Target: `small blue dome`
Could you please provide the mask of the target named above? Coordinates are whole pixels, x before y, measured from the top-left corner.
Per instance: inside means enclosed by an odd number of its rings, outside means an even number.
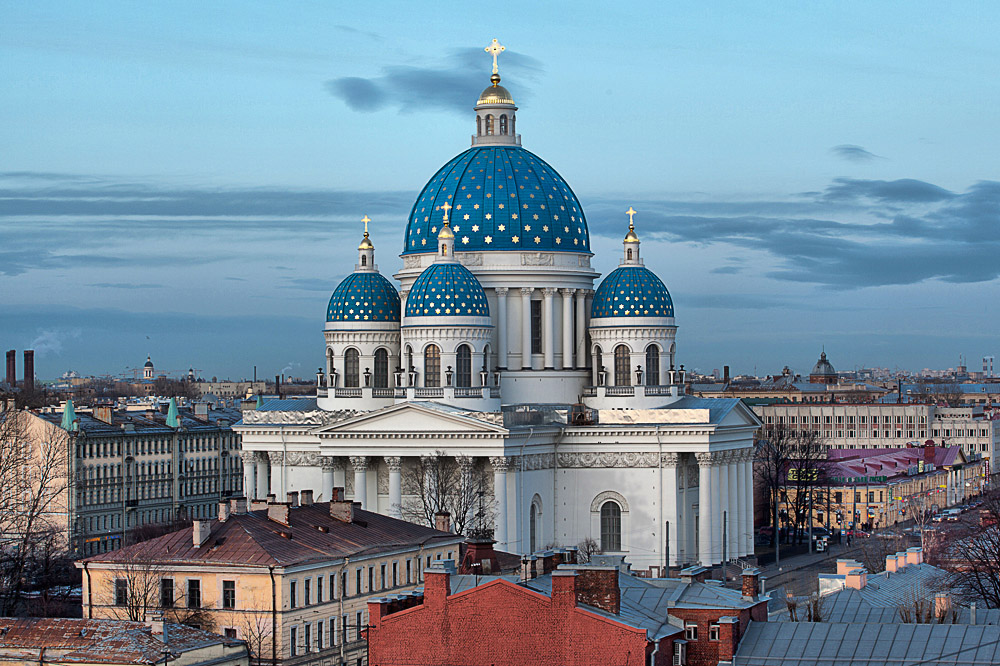
[[[674,310],[671,297],[662,281],[650,270],[640,265],[620,266],[610,273],[601,283],[593,297],[591,318],[623,317],[674,317]]]
[[[489,317],[489,309],[485,292],[477,279],[467,268],[457,263],[435,263],[425,268],[414,282],[407,297],[405,313],[406,317],[432,316]]]
[[[362,321],[383,322],[400,322],[400,301],[398,293],[388,279],[373,271],[363,271],[350,274],[338,285],[329,302],[327,322],[358,322]]]
[[[440,206],[447,201],[451,206],[451,227],[455,234],[455,251],[560,251],[589,253],[589,236],[583,209],[572,190],[555,170],[540,158],[519,146],[476,146],[463,152],[444,165],[424,187],[412,208],[404,237],[403,255],[433,252],[443,216]]]

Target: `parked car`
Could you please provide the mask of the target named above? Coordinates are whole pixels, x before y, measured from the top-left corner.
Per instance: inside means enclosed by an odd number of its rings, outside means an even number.
[[[939,513],[935,513],[931,518],[932,522],[939,523],[943,521],[944,519],[944,514]]]

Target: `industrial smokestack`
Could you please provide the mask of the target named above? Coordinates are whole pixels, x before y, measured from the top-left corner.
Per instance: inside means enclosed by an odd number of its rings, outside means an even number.
[[[281,399],[281,378],[280,374],[275,376],[276,392],[278,399]]]
[[[6,383],[12,388],[16,387],[16,350],[11,349],[6,352]]]
[[[725,384],[729,384],[730,380],[730,366],[726,365],[724,367],[724,371],[723,380]]]
[[[24,350],[24,372],[23,391],[26,393],[33,393],[34,389],[34,367],[33,363],[34,357],[34,350]]]

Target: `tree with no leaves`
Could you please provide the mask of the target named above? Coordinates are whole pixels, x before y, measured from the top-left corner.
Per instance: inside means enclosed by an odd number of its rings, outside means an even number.
[[[72,486],[69,468],[71,457],[72,437],[65,431],[48,423],[32,428],[33,416],[26,412],[12,410],[0,414],[0,549],[0,615],[11,616],[19,612],[24,592],[43,583],[43,578],[54,583],[52,562],[67,558],[69,529],[67,511]]]
[[[967,525],[968,533],[943,545],[939,555],[943,566],[951,571],[950,582],[954,590],[968,601],[985,602],[989,608],[1000,608],[1000,492],[994,491],[984,498],[980,525]]]
[[[821,492],[828,487],[827,468],[827,446],[813,430],[796,430],[785,424],[768,424],[759,435],[755,450],[754,471],[758,486],[763,489],[768,500],[774,534],[778,534],[778,506],[781,501],[785,502],[796,533],[799,537],[807,531],[815,509],[828,509],[828,493]]]
[[[246,642],[250,655],[250,663],[256,666],[270,660],[272,649],[272,624],[271,611],[267,609],[253,608],[243,610],[237,628],[240,638]]]
[[[450,514],[454,531],[459,534],[469,535],[474,530],[480,533],[491,532],[493,523],[492,495],[489,491],[487,471],[482,464],[467,456],[454,457],[437,450],[433,455],[421,456],[411,474],[404,475],[402,493],[404,497],[401,509],[403,519],[434,526],[435,516],[442,513]]]

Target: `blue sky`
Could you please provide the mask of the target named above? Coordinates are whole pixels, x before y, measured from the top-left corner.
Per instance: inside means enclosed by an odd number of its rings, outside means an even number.
[[[216,376],[311,374],[322,359],[322,323],[328,295],[353,264],[360,217],[370,215],[382,272],[396,271],[405,217],[417,192],[439,166],[469,145],[475,97],[488,82],[490,59],[481,49],[495,36],[507,46],[500,70],[520,107],[518,126],[524,145],[561,171],[587,209],[597,269],[606,273],[616,265],[627,207],[634,205],[647,263],[665,280],[675,300],[681,361],[707,372],[728,363],[737,371],[777,372],[785,364],[807,373],[823,344],[839,369],[860,366],[941,367],[998,353],[1000,249],[1000,131],[996,3],[632,3],[612,10],[600,3],[506,3],[500,12],[469,3],[49,3],[3,3],[0,15],[0,347],[36,347],[38,374],[118,372],[143,362],[148,352],[164,371],[198,370]]]

